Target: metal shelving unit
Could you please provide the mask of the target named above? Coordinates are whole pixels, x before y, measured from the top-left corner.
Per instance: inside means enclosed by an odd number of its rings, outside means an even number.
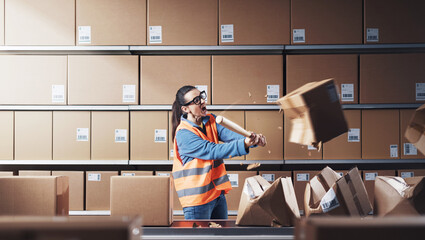
[[[122,165],[128,165],[130,161],[126,160],[0,160],[0,165],[100,165],[104,166],[108,165],[112,166],[117,165],[115,166]]]
[[[129,55],[131,54],[130,50],[130,46],[0,46],[0,54],[22,54],[58,55],[89,55],[104,54],[125,55]]]

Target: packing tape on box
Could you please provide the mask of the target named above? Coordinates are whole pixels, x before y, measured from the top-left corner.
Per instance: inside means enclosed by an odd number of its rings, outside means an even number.
[[[360,216],[364,216],[368,214],[369,213],[364,213],[357,195],[356,192],[355,188],[354,183],[351,179],[350,175],[348,174],[346,174],[343,178],[346,182],[349,187],[350,190],[353,197],[353,200],[357,209],[359,212]]]

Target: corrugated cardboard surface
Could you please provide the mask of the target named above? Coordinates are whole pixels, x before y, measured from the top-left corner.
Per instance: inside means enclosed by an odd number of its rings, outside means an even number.
[[[4,45],[4,0],[0,0],[0,45]]]
[[[372,206],[374,206],[374,196],[375,180],[366,180],[366,175],[376,173],[378,177],[379,176],[395,176],[395,170],[363,170],[363,179],[366,190],[370,201]]]
[[[362,44],[362,0],[347,1],[329,0],[310,1],[306,0],[291,0],[291,30],[298,29],[305,29],[305,44]],[[294,44],[293,37],[290,42]]]
[[[156,171],[155,175],[158,176],[170,176],[172,181],[173,181],[173,188],[172,192],[173,194],[173,209],[176,210],[182,210],[182,207],[178,196],[174,185],[174,181],[171,172],[165,171]]]
[[[0,55],[0,104],[23,104],[36,105],[40,104],[57,105],[62,105],[66,104],[67,98],[67,56],[47,56],[25,55]],[[62,102],[52,102],[52,85],[60,85],[64,87]]]
[[[280,55],[256,55],[234,56],[229,55],[225,56],[212,56],[212,100],[213,104],[267,104],[267,85],[279,85],[279,97],[283,96],[283,57]]]
[[[399,128],[399,110],[362,110],[362,127],[361,131],[362,139],[362,159],[400,159],[400,148],[399,143],[400,139]],[[398,145],[397,157],[391,157],[390,145]]]
[[[400,109],[400,149],[401,159],[412,159],[425,158],[425,156],[421,153],[419,149],[415,149],[417,154],[414,154],[413,150],[412,152],[411,149],[407,150],[405,144],[407,143],[408,147],[412,147],[409,140],[406,139],[405,135],[407,127],[409,124],[412,118],[415,113],[415,109]]]
[[[144,226],[167,226],[171,225],[173,220],[172,193],[171,193],[173,184],[170,177],[147,176],[129,177],[118,176],[111,178],[111,216],[127,216],[138,215],[142,217]]]
[[[46,111],[39,111],[35,112],[29,111],[23,112],[15,112],[15,160],[52,160],[52,112]]]
[[[246,111],[245,114],[246,128],[248,131],[252,131],[256,133],[263,134],[266,138],[267,143],[265,147],[258,147],[250,149],[250,153],[246,156],[246,160],[283,160],[283,115],[278,111]]]
[[[174,143],[172,135],[172,111],[169,111],[168,114],[168,121],[169,119],[168,130],[169,130],[168,133],[169,140],[168,157],[169,160],[174,160]]]
[[[68,177],[22,177],[14,176],[12,177],[0,177],[0,192],[2,192],[2,198],[0,198],[0,211],[1,215],[29,215],[46,216],[63,215],[67,216],[69,213],[69,200]]]
[[[91,160],[129,160],[129,112],[105,112],[97,111],[92,113],[92,125],[91,127],[92,131]],[[116,142],[115,133],[117,129],[124,129],[127,131],[126,138],[126,142]]]
[[[298,88],[310,82],[333,78],[338,92],[340,95],[340,99],[343,104],[358,103],[358,55],[336,55],[328,54],[326,55],[287,55],[286,60],[286,92],[289,93]],[[341,84],[352,84],[354,92],[353,101],[342,101],[341,88]]]
[[[0,159],[5,160],[13,160],[14,158],[13,152],[14,150],[14,112],[10,111],[3,111],[1,112],[0,113],[0,136],[2,136],[0,140]]]
[[[146,45],[146,0],[76,0],[76,45]],[[79,26],[91,26],[91,44],[84,44],[79,43]]]
[[[348,133],[345,133],[323,144],[323,159],[361,159],[361,136],[360,134],[359,142],[349,142],[348,137]],[[359,129],[361,134],[361,111],[359,110],[344,110],[345,118],[348,124],[348,129]]]
[[[292,172],[290,171],[259,171],[259,175],[268,180],[269,176],[271,175],[272,179],[273,180],[268,182],[272,183],[280,177],[291,177],[292,180]]]
[[[13,176],[14,174],[14,172],[10,171],[0,171],[0,176]]]
[[[141,79],[140,88],[140,99],[141,104],[173,104],[175,99],[175,95],[180,88],[186,85],[190,85],[195,86],[199,85],[203,86],[207,86],[207,104],[211,104],[211,56],[141,56],[140,59]]]
[[[397,176],[405,178],[406,177],[412,177],[421,176],[425,176],[425,169],[404,169],[402,170],[397,170]]]
[[[91,115],[89,111],[53,111],[53,160],[90,160],[90,136],[91,138],[90,129]],[[77,128],[88,128],[88,141],[77,141]]]
[[[19,176],[51,176],[51,171],[47,171],[43,170],[39,171],[29,170],[19,170],[18,173]]]
[[[299,209],[302,210],[304,209],[304,194],[306,186],[306,185],[314,176],[320,172],[321,171],[293,171],[293,179],[295,192]],[[304,178],[304,174],[308,174],[308,178]],[[305,180],[306,181],[301,181],[301,180]]]
[[[86,210],[110,210],[110,180],[111,176],[118,176],[118,171],[86,171]],[[89,174],[100,174],[100,181],[93,181],[89,180]]]
[[[205,0],[201,1],[195,0],[181,0],[177,1],[173,0],[148,0],[147,33],[147,45],[217,45],[218,27],[218,0]],[[162,44],[151,44],[149,40],[150,39],[149,28],[151,26],[162,26]]]
[[[309,150],[307,145],[302,145],[290,142],[289,141],[291,130],[291,123],[289,119],[290,118],[284,117],[284,159],[287,160],[318,159],[322,159],[322,150],[319,151],[315,149]]]
[[[134,170],[136,171],[130,170],[124,170],[126,171],[121,171],[121,176],[149,176],[153,175],[153,171],[144,171]]]
[[[132,111],[130,114],[130,140],[131,138],[130,147],[130,160],[162,160],[167,159],[168,155],[168,111]],[[165,136],[160,135],[165,129]],[[163,142],[162,137],[166,137]]]
[[[138,77],[139,72],[138,65],[138,56],[132,56],[92,55],[78,56],[74,55],[68,57],[68,78],[69,98],[68,103],[71,105],[85,104],[116,105],[127,105],[138,104]],[[134,85],[134,102],[123,102],[123,85]]]
[[[226,197],[227,204],[228,208],[228,210],[238,210],[240,200],[243,188],[244,183],[246,178],[251,177],[257,175],[255,171],[227,171],[227,174],[237,174],[238,178],[237,182],[237,186],[235,185],[232,186],[232,190],[229,193],[225,195]]]
[[[423,27],[425,24],[425,17],[422,10],[425,9],[425,2],[421,0],[414,0],[407,2],[400,0],[364,0],[364,43],[421,43],[425,42],[425,30]],[[379,42],[367,42],[367,28],[379,28]]]
[[[360,55],[360,98],[359,103],[422,103],[425,101],[416,101],[416,83],[423,83],[425,76],[425,68],[422,67],[425,63],[425,54],[415,53],[417,54],[374,54]]]
[[[289,44],[290,34],[290,0],[219,0],[219,27],[221,30],[221,25],[233,24],[234,36],[234,42],[221,42],[221,31],[219,31],[219,45],[259,45],[263,44],[270,45],[276,44],[280,45]]]
[[[29,45],[33,46],[40,45],[75,45],[75,0],[5,0],[5,45]]]
[[[72,211],[83,211],[84,209],[84,171],[52,171],[52,176],[67,176],[69,179],[69,210]]]

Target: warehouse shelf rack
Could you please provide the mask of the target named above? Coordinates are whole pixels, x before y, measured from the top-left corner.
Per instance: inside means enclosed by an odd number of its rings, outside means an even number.
[[[124,165],[128,165],[130,161],[126,160],[0,160],[0,165],[100,165],[104,166],[108,165],[113,166]]]
[[[288,165],[299,164],[380,164],[378,163],[387,164],[401,164],[420,163],[424,163],[425,165],[425,159],[351,159],[344,159],[336,160],[332,159],[322,160],[323,159],[312,160],[308,159],[310,160],[284,160],[284,164]]]
[[[42,54],[51,55],[49,54],[58,55],[68,55],[68,54],[72,55],[76,54],[81,55],[105,54],[124,55],[129,55],[131,54],[129,46],[0,46],[0,54]]]

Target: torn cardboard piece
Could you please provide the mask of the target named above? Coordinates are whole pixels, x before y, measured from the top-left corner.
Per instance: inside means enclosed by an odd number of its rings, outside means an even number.
[[[409,124],[406,129],[405,136],[410,142],[414,144],[417,149],[423,154],[425,154],[425,104],[416,109],[416,110]]]

